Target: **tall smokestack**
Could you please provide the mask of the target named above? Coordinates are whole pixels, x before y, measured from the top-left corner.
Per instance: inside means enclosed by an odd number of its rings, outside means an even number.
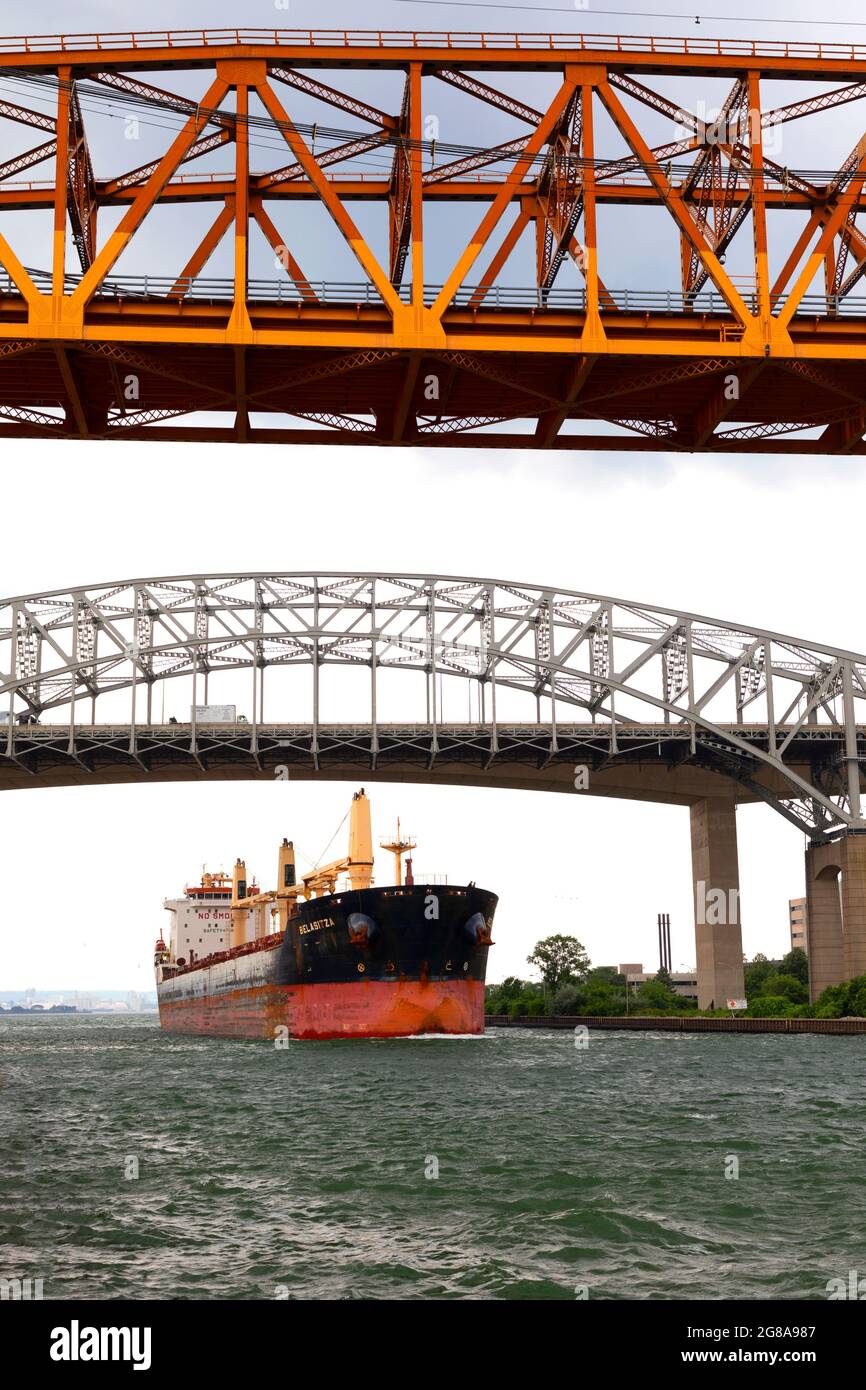
[[[279,850],[278,865],[277,890],[278,930],[285,932],[287,928],[289,909],[289,898],[278,896],[282,891],[294,887],[296,883],[296,877],[295,856],[292,842],[285,838]]]
[[[247,934],[248,908],[237,906],[239,902],[247,896],[247,880],[245,862],[238,858],[233,870],[232,909],[231,907],[232,927],[231,947],[236,947],[245,943]]]
[[[279,850],[278,873],[278,889],[294,887],[296,883],[295,856],[292,842],[284,838]]]

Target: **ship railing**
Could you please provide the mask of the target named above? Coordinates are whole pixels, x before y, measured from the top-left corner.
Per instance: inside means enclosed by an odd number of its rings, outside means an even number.
[[[173,967],[175,975],[188,973],[199,969],[205,966],[210,966],[224,962],[258,950],[276,948],[285,938],[285,932],[277,932],[234,947],[199,958],[182,966]]]

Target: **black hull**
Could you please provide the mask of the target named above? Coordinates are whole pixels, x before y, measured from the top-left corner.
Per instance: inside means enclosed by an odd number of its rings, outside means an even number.
[[[273,983],[286,986],[396,980],[446,981],[460,979],[484,982],[497,896],[474,886],[414,885],[410,887],[351,890],[299,904],[274,963]]]

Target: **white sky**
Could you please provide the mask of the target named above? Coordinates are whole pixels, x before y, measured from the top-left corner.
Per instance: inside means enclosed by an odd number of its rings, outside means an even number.
[[[866,515],[866,475],[861,461],[735,460],[660,456],[361,450],[23,442],[6,447],[0,542],[0,596],[128,577],[218,571],[359,570],[479,574],[633,598],[864,651],[863,544],[855,520]],[[0,988],[152,988],[152,944],[165,921],[161,903],[208,867],[228,867],[240,852],[266,888],[274,885],[277,844],[284,834],[317,859],[346,811],[352,782],[25,790],[0,797],[0,872],[4,886]],[[656,966],[656,913],[671,912],[674,966],[694,964],[688,810],[582,797],[373,784],[370,788],[376,837],[392,830],[397,814],[419,840],[416,867],[478,882],[501,895],[488,977],[530,973],[524,959],[537,939],[558,930],[576,933],[597,964],[633,960]],[[293,2],[289,16],[270,1],[138,5],[111,3],[39,6],[36,29],[67,31],[236,23],[248,26],[359,23],[395,28],[595,28],[603,31],[692,33],[691,23],[559,16],[409,6],[386,0],[364,6]],[[788,949],[787,899],[803,892],[802,836],[762,805],[738,812],[744,949],[778,955]],[[7,0],[2,9],[5,33],[33,30],[33,6]],[[763,0],[762,15],[815,17],[814,7]],[[866,37],[866,29],[820,33],[804,28],[788,37]],[[699,32],[752,36],[747,26],[715,23]],[[859,5],[834,2],[832,16],[862,16]]]

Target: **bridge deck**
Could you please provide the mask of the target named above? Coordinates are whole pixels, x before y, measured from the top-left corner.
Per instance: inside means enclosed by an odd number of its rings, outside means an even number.
[[[167,724],[145,725],[48,723],[0,728],[0,789],[155,780],[262,780],[357,779],[443,783],[575,792],[575,771],[586,769],[585,793],[686,805],[703,796],[732,794],[741,802],[759,800],[762,788],[784,796],[784,783],[770,771],[737,766],[720,739],[693,738],[684,726],[621,724],[615,732],[592,723],[382,724]],[[844,732],[837,727],[817,725],[798,730],[788,756],[790,767],[806,775],[821,766],[838,769],[844,756]],[[765,752],[771,744],[765,724],[724,725],[719,730]],[[866,726],[857,731],[866,764]],[[775,736],[782,741],[790,730],[780,725]]]

